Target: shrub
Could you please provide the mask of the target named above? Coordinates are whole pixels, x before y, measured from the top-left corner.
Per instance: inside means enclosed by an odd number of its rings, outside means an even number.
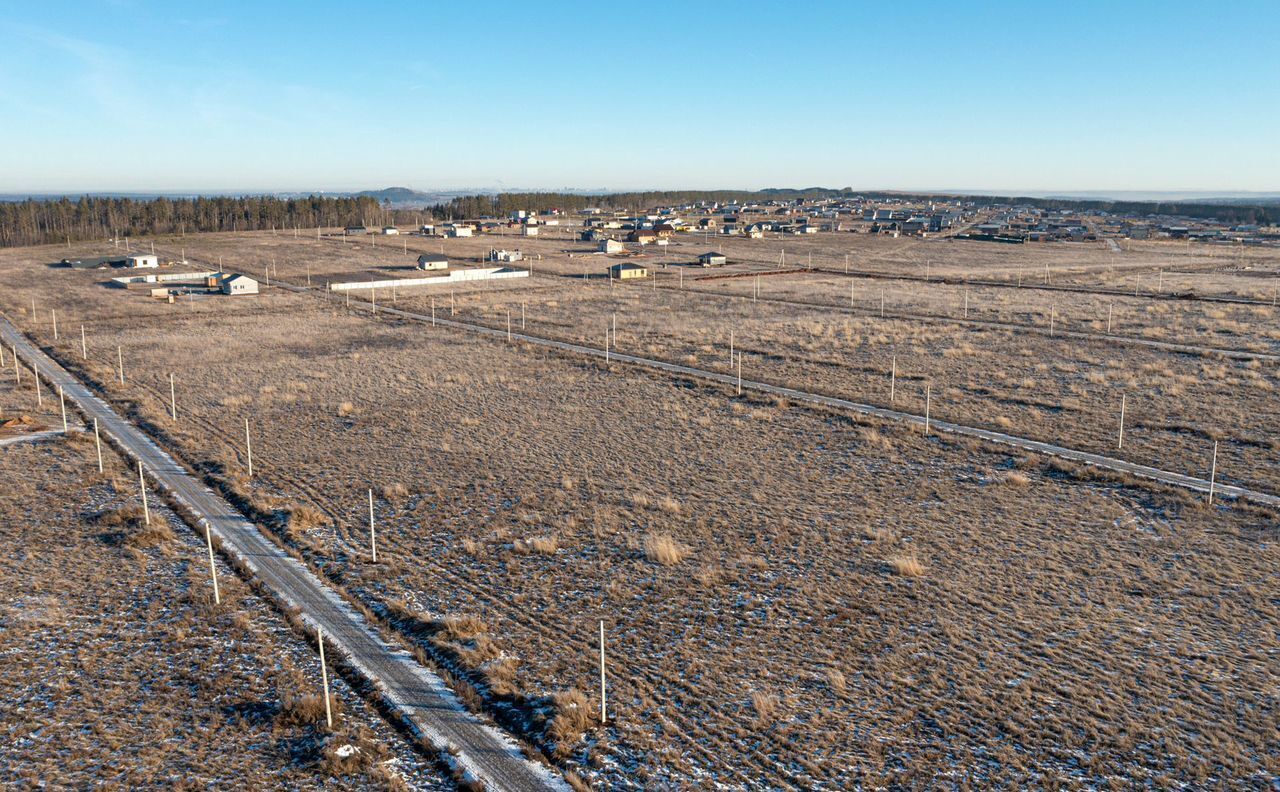
[[[546,555],[552,555],[556,553],[558,549],[558,539],[554,536],[541,536],[539,537],[533,537],[526,540],[517,539],[514,543],[514,547],[518,552],[525,553],[538,553]]]
[[[756,714],[757,722],[763,724],[773,721],[776,717],[779,706],[779,701],[776,695],[760,691],[751,693],[751,701],[752,707]]]
[[[888,564],[892,572],[897,575],[905,577],[918,577],[923,575],[925,571],[924,565],[913,555],[894,556],[888,560]]]
[[[593,724],[593,713],[587,698],[580,690],[573,689],[554,693],[552,699],[554,714],[548,727],[548,736],[557,743],[557,752],[561,753],[580,739],[583,734]]]
[[[643,543],[643,551],[648,560],[667,566],[675,565],[681,563],[691,552],[688,547],[678,542],[671,535],[664,533],[657,534],[651,533],[645,536]]]
[[[300,504],[288,507],[287,512],[289,529],[293,531],[303,531],[327,525],[329,520],[326,514],[317,508],[304,504]]]

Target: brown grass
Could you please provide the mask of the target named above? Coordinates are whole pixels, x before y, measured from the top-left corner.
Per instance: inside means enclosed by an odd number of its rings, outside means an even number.
[[[896,575],[906,577],[919,577],[925,574],[925,566],[913,555],[901,555],[889,558],[887,562],[890,569]]]
[[[646,558],[651,561],[666,566],[677,565],[687,558],[691,551],[688,547],[675,540],[670,534],[662,533],[650,533],[643,538],[643,550]]]

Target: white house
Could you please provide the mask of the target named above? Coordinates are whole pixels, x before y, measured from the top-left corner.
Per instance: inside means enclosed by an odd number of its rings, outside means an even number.
[[[417,268],[421,270],[443,270],[448,268],[449,261],[446,255],[440,254],[427,253],[419,256],[417,260]]]
[[[523,226],[523,236],[530,237],[538,236],[539,232],[537,225],[529,224]]]
[[[468,225],[454,225],[450,227],[448,232],[449,236],[457,238],[464,237],[472,237],[474,234],[473,227]]]
[[[382,228],[381,234],[385,235],[399,235],[399,228],[392,226],[386,226]]]
[[[626,249],[621,242],[613,239],[606,239],[599,242],[599,251],[608,254],[621,253]]]
[[[240,274],[231,274],[223,277],[221,281],[221,293],[231,295],[250,295],[259,293],[259,285],[256,280],[248,276]]]
[[[158,256],[151,254],[131,254],[126,257],[126,266],[130,268],[158,268]]]

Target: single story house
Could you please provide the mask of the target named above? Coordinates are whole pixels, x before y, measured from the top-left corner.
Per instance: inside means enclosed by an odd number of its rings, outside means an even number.
[[[622,279],[644,278],[649,276],[649,272],[647,268],[633,263],[625,262],[612,265],[609,268],[611,278]]]
[[[605,239],[599,242],[599,251],[607,254],[622,253],[625,249],[624,245],[619,241],[612,239]]]
[[[422,270],[440,270],[447,269],[449,265],[448,257],[443,254],[428,253],[420,255],[417,259],[417,263],[416,268]]]
[[[259,293],[259,286],[258,281],[248,276],[241,274],[230,274],[224,276],[221,280],[221,290],[223,294],[234,295],[250,295]]]
[[[650,244],[658,239],[658,234],[652,230],[641,229],[633,231],[627,236],[627,241],[644,245]]]
[[[350,236],[355,235],[363,235],[367,233],[367,230],[365,226],[359,225],[361,226],[347,226],[344,230],[344,235]]]
[[[392,226],[383,226],[381,233],[384,235],[399,235],[399,228]]]
[[[727,263],[727,257],[721,253],[715,252],[707,252],[698,256],[697,260],[699,265],[704,267],[723,266]]]
[[[157,256],[152,254],[129,254],[125,260],[125,265],[130,268],[157,268],[159,265]]]

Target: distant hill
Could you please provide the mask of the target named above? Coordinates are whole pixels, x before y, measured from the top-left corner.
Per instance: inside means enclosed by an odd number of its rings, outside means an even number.
[[[370,197],[383,204],[389,203],[392,207],[403,208],[424,208],[441,203],[462,194],[458,191],[440,192],[424,192],[405,187],[391,187],[378,190],[369,190],[352,193],[353,197]]]

